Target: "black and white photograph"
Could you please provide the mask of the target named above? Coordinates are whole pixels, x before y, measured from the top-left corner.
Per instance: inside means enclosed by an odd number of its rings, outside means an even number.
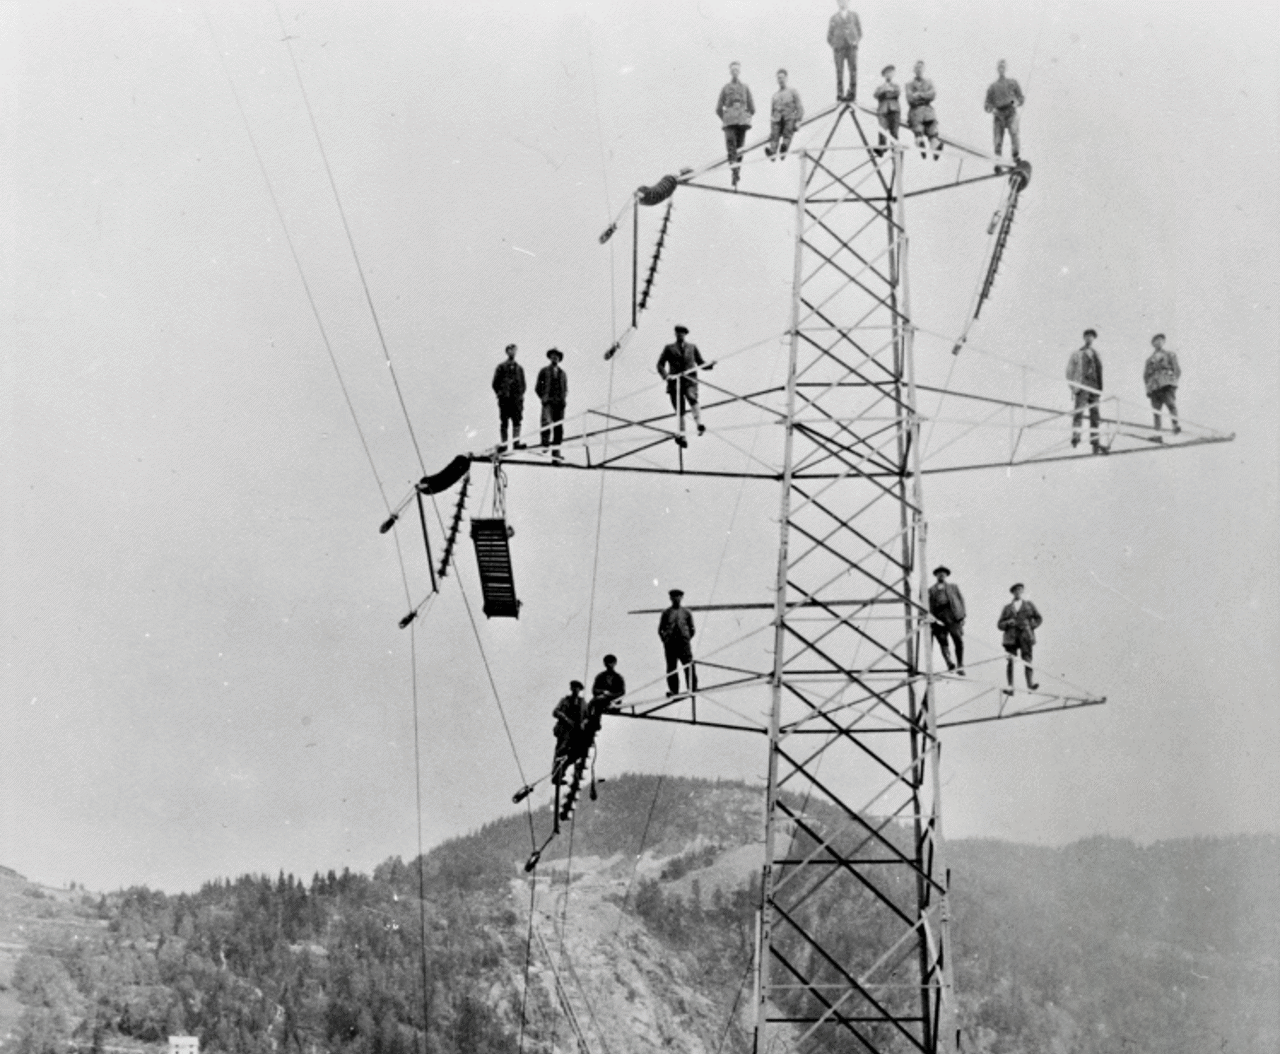
[[[0,1054],[1280,1054],[1280,5],[1254,0],[649,0],[94,0],[9,0],[0,19]]]

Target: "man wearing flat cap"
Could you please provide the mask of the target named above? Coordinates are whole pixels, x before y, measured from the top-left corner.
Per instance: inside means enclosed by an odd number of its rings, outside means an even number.
[[[1033,691],[1039,687],[1033,680],[1033,671],[1030,664],[1036,639],[1035,630],[1042,624],[1042,617],[1032,602],[1023,598],[1024,584],[1016,583],[1010,589],[1014,599],[1003,608],[997,626],[1003,633],[1003,647],[1009,657],[1007,661],[1007,693],[1012,694],[1013,685],[1015,657],[1021,658],[1024,665],[1027,688]]]
[[[691,642],[695,634],[694,620],[691,612],[681,606],[683,590],[673,589],[668,592],[672,605],[661,614],[658,629],[658,634],[663,643],[667,675],[667,697],[673,697],[680,694],[679,668],[684,667],[687,689],[690,694],[697,691],[697,682],[691,647]]]
[[[928,590],[929,611],[933,619],[931,626],[933,638],[939,645],[948,670],[954,670],[963,676],[964,657],[963,628],[966,615],[964,601],[958,586],[949,581],[950,569],[945,566],[939,566],[933,571],[936,581]],[[950,653],[949,643],[955,643],[955,663]]]
[[[617,657],[609,653],[603,659],[604,669],[594,678],[592,689],[592,706],[603,711],[626,694],[625,679],[616,671]]]
[[[585,716],[585,701],[581,694],[584,686],[580,681],[574,680],[570,682],[570,694],[560,700],[553,712],[556,745],[552,773],[552,783],[558,785],[563,783],[566,770],[573,760]]]
[[[541,447],[552,447],[552,459],[559,462],[562,458],[560,447],[563,441],[563,427],[568,387],[567,376],[560,366],[564,356],[557,348],[550,348],[546,354],[550,364],[540,370],[536,380],[535,392],[541,402]]]
[[[1177,414],[1176,393],[1180,378],[1180,366],[1175,353],[1165,348],[1165,335],[1159,332],[1151,340],[1153,351],[1144,364],[1144,384],[1154,412],[1154,429],[1158,434],[1162,429],[1161,408],[1168,409],[1172,424],[1172,430],[1176,435],[1181,431]],[[1157,434],[1155,440],[1162,443],[1162,437]]]
[[[1074,449],[1080,442],[1084,410],[1088,408],[1090,420],[1090,436],[1093,454],[1106,453],[1099,440],[1099,402],[1103,384],[1102,363],[1093,343],[1097,336],[1097,331],[1091,328],[1085,330],[1083,335],[1084,345],[1071,354],[1066,373],[1074,407],[1071,444]]]
[[[657,370],[666,382],[668,395],[679,418],[679,444],[684,446],[684,417],[686,407],[690,410],[697,426],[698,435],[703,435],[706,430],[700,419],[697,371],[700,366],[709,370],[715,365],[704,361],[698,348],[684,339],[690,330],[682,325],[676,325],[675,330],[676,341],[664,347],[657,363]]]

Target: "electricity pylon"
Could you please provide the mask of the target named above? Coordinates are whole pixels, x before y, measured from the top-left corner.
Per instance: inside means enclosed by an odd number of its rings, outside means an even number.
[[[695,693],[664,694],[660,681],[628,694],[616,716],[756,732],[768,739],[768,768],[754,994],[755,1053],[819,1048],[837,1034],[852,1042],[832,1049],[949,1054],[958,1047],[940,786],[940,731],[946,727],[1096,705],[1102,697],[1055,682],[1038,691],[1005,689],[998,660],[988,679],[933,671],[928,610],[924,478],[931,473],[1089,457],[1067,442],[1070,412],[1017,392],[964,392],[917,380],[915,343],[926,334],[911,321],[907,205],[914,198],[995,180],[1003,188],[971,318],[989,294],[1030,167],[1003,169],[981,153],[948,140],[946,163],[925,162],[929,176],[906,183],[909,149],[872,141],[856,108],[840,105],[811,118],[791,159],[798,177],[793,193],[737,191],[726,185],[724,160],[664,180],[665,192],[641,187],[631,208],[695,188],[788,205],[794,212],[793,267],[785,378],[738,389],[705,372],[699,379],[709,442],[765,421],[778,426],[768,447],[728,461],[689,449],[683,412],[635,414],[623,400],[566,422],[565,461],[553,463],[536,451],[489,449],[462,456],[475,463],[753,479],[778,487],[778,547],[772,600],[689,607],[756,612],[759,624],[697,664],[701,681]],[[1185,423],[1177,436],[1160,435],[1106,402],[1099,443],[1111,454],[1164,450],[1234,438]],[[743,643],[771,638],[772,663],[765,669]],[[942,352],[972,354],[961,339],[946,338]],[[744,151],[748,164],[764,145],[760,141]]]

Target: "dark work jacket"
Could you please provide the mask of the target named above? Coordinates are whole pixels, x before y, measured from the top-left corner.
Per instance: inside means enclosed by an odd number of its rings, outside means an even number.
[[[592,695],[596,698],[602,697],[608,700],[619,698],[624,695],[626,691],[625,680],[618,672],[605,669],[595,677],[592,687]]]
[[[695,634],[694,622],[692,614],[688,609],[671,607],[663,612],[660,618],[658,634],[665,644],[669,640],[677,639],[690,642]]]
[[[526,392],[526,381],[524,372],[520,364],[511,360],[505,360],[496,367],[492,383],[493,390],[499,399],[523,399]]]
[[[1020,609],[1015,613],[1012,601],[1004,607],[998,622],[998,629],[1003,631],[1003,646],[1014,646],[1021,643],[1034,644],[1036,640],[1035,631],[1042,623],[1042,618],[1033,604],[1024,598]]]
[[[567,376],[562,368],[554,364],[550,364],[540,370],[536,380],[535,393],[543,403],[548,403],[562,405],[566,403],[568,387]]]
[[[682,344],[674,343],[665,346],[657,363],[658,372],[665,377],[693,371],[700,366],[706,366],[697,346],[686,341]]]
[[[948,581],[941,584],[936,583],[929,588],[928,594],[930,613],[941,622],[952,624],[963,623],[966,616],[964,601],[958,586]]]

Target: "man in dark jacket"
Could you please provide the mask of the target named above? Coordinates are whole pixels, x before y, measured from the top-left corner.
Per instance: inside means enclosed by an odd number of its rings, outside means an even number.
[[[933,638],[939,645],[948,670],[955,670],[963,676],[964,657],[963,628],[966,615],[964,601],[958,586],[948,581],[950,569],[941,565],[934,570],[936,582],[928,590],[929,611],[934,620],[931,626]],[[948,642],[954,642],[956,659],[953,664]]]
[[[524,445],[520,440],[523,412],[523,402],[526,391],[526,381],[523,369],[516,361],[517,344],[507,344],[505,351],[506,359],[496,367],[492,382],[492,388],[497,398],[500,416],[500,446],[505,450],[507,446],[509,424],[515,449],[524,449]]]
[[[700,416],[697,371],[699,367],[709,370],[715,365],[704,361],[698,348],[684,339],[690,330],[682,325],[676,325],[675,330],[676,341],[664,347],[657,362],[657,370],[666,382],[669,398],[679,417],[679,445],[684,446],[684,415],[686,408],[691,412],[696,424],[698,434],[702,436],[706,432]]]
[[[560,366],[564,354],[552,347],[546,354],[551,363],[540,370],[535,385],[535,392],[541,402],[541,447],[552,447],[552,458],[556,461],[563,460],[560,448],[563,441],[563,427],[568,387],[567,376]]]
[[[681,606],[683,591],[678,589],[669,590],[671,606],[662,613],[659,623],[658,634],[663,643],[667,675],[667,697],[678,696],[680,687],[679,670],[682,665],[685,670],[688,693],[697,692],[697,682],[691,647],[691,642],[695,634],[694,622],[691,612]]]
[[[836,68],[837,84],[837,102],[854,102],[856,98],[857,60],[857,50],[863,32],[857,13],[849,9],[849,0],[837,0],[839,10],[830,18],[827,41],[832,50]],[[847,95],[844,88],[844,70],[847,65],[849,76],[849,87]]]
[[[556,745],[552,773],[552,783],[558,785],[563,783],[566,770],[577,758],[580,736],[584,722],[586,701],[581,694],[583,687],[581,682],[574,680],[570,682],[570,694],[561,699],[553,712]]]
[[[1073,448],[1079,445],[1084,409],[1088,408],[1090,419],[1090,436],[1093,453],[1097,454],[1106,452],[1099,439],[1099,402],[1103,384],[1103,374],[1100,356],[1092,344],[1098,334],[1091,328],[1084,331],[1084,345],[1071,354],[1066,374],[1074,404],[1073,425],[1071,444]]]
[[[721,89],[715,112],[722,122],[728,159],[732,176],[732,184],[736,188],[739,182],[741,154],[754,112],[754,104],[750,89],[740,79],[740,64],[735,61],[729,67],[731,80]]]
[[[1015,657],[1020,657],[1024,665],[1027,688],[1033,691],[1039,687],[1033,680],[1033,671],[1030,664],[1036,639],[1035,630],[1043,623],[1039,612],[1031,602],[1023,599],[1024,584],[1016,583],[1010,588],[1014,599],[1003,608],[997,626],[1003,633],[1003,647],[1009,657],[1007,661],[1007,693],[1012,694]]]
[[[592,689],[592,706],[601,710],[606,709],[624,696],[626,691],[625,679],[616,671],[617,657],[610,654],[603,657],[604,669],[594,678]]]

